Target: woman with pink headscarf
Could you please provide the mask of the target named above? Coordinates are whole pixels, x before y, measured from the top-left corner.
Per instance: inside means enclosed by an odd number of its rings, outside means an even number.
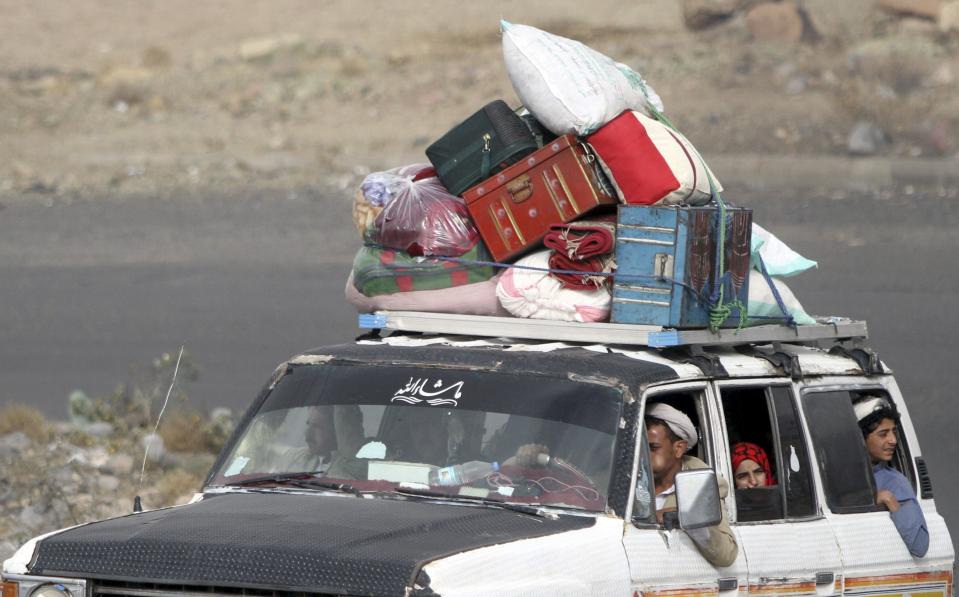
[[[756,444],[748,442],[738,442],[732,446],[731,453],[734,481],[736,489],[746,489],[771,486],[776,484],[768,457],[764,449]]]

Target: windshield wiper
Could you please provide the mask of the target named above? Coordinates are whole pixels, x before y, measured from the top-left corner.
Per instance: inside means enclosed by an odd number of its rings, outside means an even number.
[[[224,484],[228,486],[246,486],[269,482],[279,483],[283,483],[300,478],[310,477],[322,471],[303,471],[299,472],[276,473],[267,475],[257,476],[231,482]]]
[[[323,479],[311,478],[306,479],[294,479],[286,482],[289,484],[303,488],[319,488],[332,490],[342,492],[351,493],[358,497],[362,497],[362,493],[352,485],[348,483],[331,481]]]
[[[351,493],[361,498],[361,493],[350,484],[332,481],[314,477],[322,471],[304,471],[302,472],[292,472],[258,476],[229,483],[228,486],[248,486],[263,483],[273,483],[305,488],[319,488]]]
[[[462,500],[497,507],[503,509],[531,515],[541,518],[556,519],[558,515],[544,510],[537,506],[507,502],[483,497],[463,495],[458,494],[454,495],[424,488],[404,486],[390,491],[402,495],[420,497],[433,497],[457,501]]]

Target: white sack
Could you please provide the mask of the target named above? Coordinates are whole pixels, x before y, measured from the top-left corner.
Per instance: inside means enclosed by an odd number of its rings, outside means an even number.
[[[562,321],[590,322],[603,321],[608,318],[611,305],[611,294],[606,286],[596,290],[574,290],[563,287],[560,281],[545,271],[510,268],[501,275],[496,288],[497,297],[504,308],[516,317]],[[515,265],[548,269],[551,251],[546,250],[533,253],[517,261]]]
[[[751,270],[750,273],[747,312],[750,319],[748,325],[761,325],[781,323],[785,316],[779,306],[764,276],[756,270]],[[775,278],[771,278],[785,306],[798,325],[810,325],[816,323],[814,319],[806,313],[802,306],[785,283]]]
[[[751,241],[751,253],[752,265],[756,270],[760,270],[758,258],[761,257],[769,275],[774,276],[787,277],[797,275],[807,270],[818,266],[817,262],[808,259],[795,252],[774,235],[753,222]]]
[[[533,27],[501,21],[504,58],[508,74],[519,99],[543,125],[557,135],[572,133],[583,136],[589,134],[608,122],[627,109],[637,110],[649,115],[649,104],[660,112],[664,111],[661,99],[639,74],[626,65],[619,63],[579,42],[551,34]]]

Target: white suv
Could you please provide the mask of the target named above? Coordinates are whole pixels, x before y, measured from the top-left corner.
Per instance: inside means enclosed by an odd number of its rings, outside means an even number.
[[[930,481],[905,403],[892,374],[866,350],[828,350],[795,344],[666,350],[606,345],[397,334],[314,350],[282,364],[242,420],[196,498],[187,505],[135,514],[60,531],[28,542],[3,567],[3,597],[136,597],[318,594],[341,595],[817,595],[951,595],[954,555],[949,533],[935,506]],[[865,395],[890,399],[901,412],[900,439],[892,464],[913,484],[931,537],[925,557],[911,556],[888,514],[874,505],[875,483],[851,402]],[[677,484],[680,526],[668,529],[657,523],[643,413],[652,402],[665,402],[689,416],[700,435],[693,454],[709,465],[705,483]],[[743,439],[764,447],[769,457],[772,481],[762,488],[732,489],[721,507],[716,495],[716,476],[734,483],[730,446]],[[723,506],[738,544],[738,557],[729,567],[715,568],[700,555],[687,531],[717,519]]]

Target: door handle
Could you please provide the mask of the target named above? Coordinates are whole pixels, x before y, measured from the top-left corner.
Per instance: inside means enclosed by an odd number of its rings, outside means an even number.
[[[719,592],[732,591],[738,589],[738,579],[735,577],[727,577],[723,578],[718,578],[718,588]]]
[[[835,580],[835,574],[832,572],[817,572],[815,578],[816,584],[817,586],[828,585],[832,585]]]

